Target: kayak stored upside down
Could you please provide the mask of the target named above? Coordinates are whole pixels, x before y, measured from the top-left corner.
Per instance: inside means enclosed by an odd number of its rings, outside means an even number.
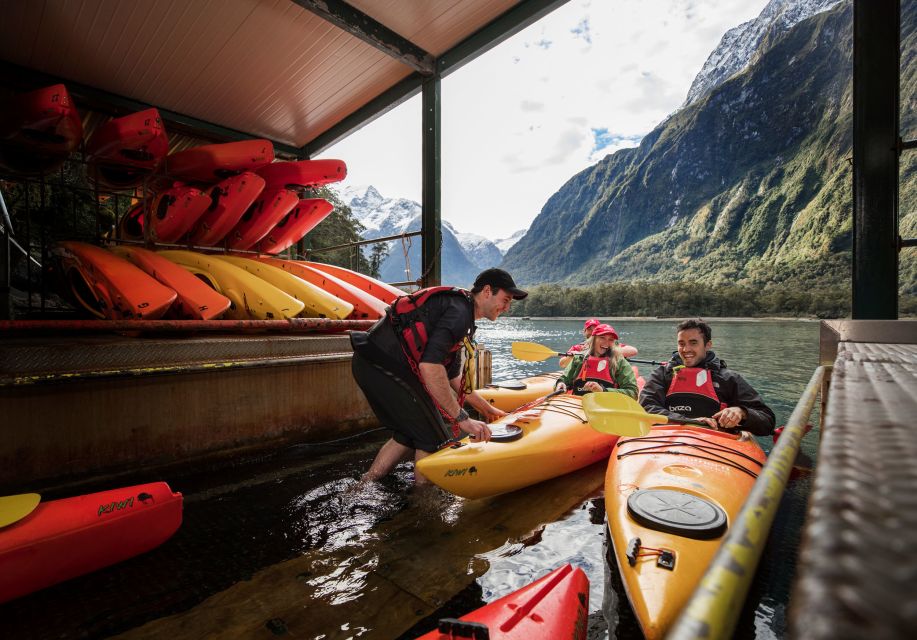
[[[0,602],[4,602],[66,580],[124,560],[154,548],[170,538],[181,524],[183,499],[181,493],[173,493],[166,483],[158,482],[41,503],[28,515],[14,523],[0,529]]]
[[[519,433],[516,439],[509,441],[473,442],[466,438],[451,447],[445,448],[418,461],[416,467],[427,479],[447,491],[466,498],[483,498],[515,490],[577,470],[608,457],[618,436],[596,432],[588,425],[582,409],[580,396],[560,395],[551,397],[529,408],[525,407],[489,425],[495,434],[510,431]]]
[[[498,599],[458,619],[440,619],[438,629],[421,636],[418,640],[451,640],[457,638],[488,638],[492,640],[557,640],[562,639],[585,640],[587,628],[589,581],[582,569],[565,564],[532,583],[508,595]]]
[[[618,566],[629,601],[647,639],[660,638],[665,635],[698,585],[729,527],[744,503],[765,460],[765,455],[754,438],[747,433],[733,434],[684,425],[655,425],[648,436],[620,439],[610,458],[605,484],[605,498],[609,530]]]

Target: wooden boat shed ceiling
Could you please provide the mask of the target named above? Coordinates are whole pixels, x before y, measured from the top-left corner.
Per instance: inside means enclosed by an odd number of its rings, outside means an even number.
[[[420,91],[424,79],[444,75],[546,14],[567,0],[153,0],[0,0],[0,54],[3,83],[8,89],[23,90],[63,81],[81,106],[117,114],[151,105],[161,109],[169,129],[213,141],[265,136],[288,155],[311,156]]]

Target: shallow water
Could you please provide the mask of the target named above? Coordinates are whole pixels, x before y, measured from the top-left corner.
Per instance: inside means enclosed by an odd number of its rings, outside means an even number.
[[[411,465],[405,463],[380,484],[362,484],[357,481],[386,435],[378,430],[338,442],[294,447],[257,458],[238,459],[232,467],[187,466],[164,478],[138,474],[117,485],[165,479],[186,497],[184,523],[176,535],[158,549],[118,565],[0,606],[0,637],[19,638],[170,638],[174,640],[205,637],[412,638],[433,628],[439,617],[456,616],[521,587],[566,561],[582,567],[590,577],[590,638],[606,638],[605,617],[615,623],[617,638],[640,637],[625,600],[611,590],[617,569],[606,564],[603,485],[604,463],[514,493],[485,500],[466,501],[436,490],[413,490]],[[716,351],[734,368],[742,372],[785,421],[817,363],[818,323],[782,322],[717,322],[714,326]],[[779,638],[785,636],[785,617],[808,484],[806,475],[790,485],[736,635],[741,638]],[[478,338],[493,351],[494,379],[517,378],[557,368],[556,361],[523,364],[509,355],[512,340],[537,341],[562,351],[577,340],[582,321],[502,319],[496,323],[481,322]],[[622,338],[640,349],[639,358],[667,358],[673,341],[673,321],[613,321]],[[815,434],[806,437],[805,448],[814,457]],[[109,480],[80,492],[111,488]]]

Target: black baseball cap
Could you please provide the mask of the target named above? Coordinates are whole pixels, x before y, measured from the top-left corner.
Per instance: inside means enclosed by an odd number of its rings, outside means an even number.
[[[490,285],[492,289],[501,289],[506,291],[511,294],[514,299],[519,300],[524,299],[528,294],[527,292],[518,288],[510,274],[504,270],[497,268],[490,268],[480,273],[474,281],[474,288],[481,288],[486,285]]]

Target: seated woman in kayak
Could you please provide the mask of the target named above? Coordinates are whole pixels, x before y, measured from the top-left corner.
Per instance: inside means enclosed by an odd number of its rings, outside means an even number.
[[[584,352],[586,348],[586,342],[591,336],[595,328],[601,324],[599,320],[595,318],[591,318],[585,321],[583,329],[583,342],[577,344],[572,346],[567,350],[569,354],[574,354],[580,352]],[[560,357],[559,364],[561,368],[566,368],[573,358],[574,355],[564,355]]]
[[[605,323],[594,327],[591,337],[586,340],[586,352],[574,355],[555,386],[556,390],[571,390],[574,395],[582,395],[592,392],[608,391],[622,393],[636,399],[638,390],[638,386],[632,367],[623,356],[620,348],[615,343],[618,336],[614,329]]]

